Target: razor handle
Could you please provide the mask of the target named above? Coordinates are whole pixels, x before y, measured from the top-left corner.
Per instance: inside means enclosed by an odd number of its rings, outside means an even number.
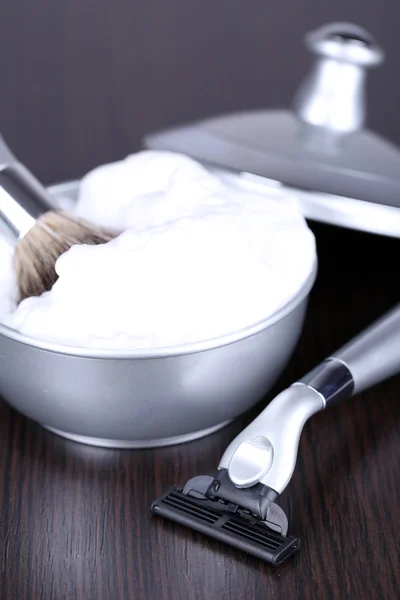
[[[364,390],[392,376],[400,371],[400,303],[395,307],[332,355],[301,379],[299,383],[305,384],[319,392],[323,396],[326,407],[331,405],[342,399]]]
[[[256,419],[241,432],[228,447],[219,463],[219,469],[227,469],[231,481],[238,488],[248,488],[260,483],[279,494],[284,490],[291,478],[296,464],[299,441],[304,424],[314,414],[334,404],[374,385],[400,372],[400,303],[395,307],[298,381],[274,398]]]

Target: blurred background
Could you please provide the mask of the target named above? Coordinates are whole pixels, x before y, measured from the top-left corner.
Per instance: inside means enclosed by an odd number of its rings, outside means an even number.
[[[51,0],[3,0],[0,9],[0,61],[1,67],[0,130],[17,155],[46,184],[81,176],[96,165],[119,159],[140,148],[142,136],[148,131],[221,113],[242,109],[288,107],[294,92],[309,66],[311,58],[304,47],[303,39],[306,32],[330,21],[347,20],[363,26],[374,35],[387,54],[386,62],[368,76],[368,126],[400,145],[399,93],[399,0]]]

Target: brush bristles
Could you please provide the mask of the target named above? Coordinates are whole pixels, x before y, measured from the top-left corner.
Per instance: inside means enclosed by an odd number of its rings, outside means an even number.
[[[96,245],[105,243],[118,236],[117,232],[93,225],[62,211],[52,211],[44,214],[39,218],[34,226],[17,244],[14,256],[14,263],[19,291],[19,301],[32,296],[38,296],[51,289],[58,277],[55,270],[55,264],[58,258],[72,246],[78,244]]]

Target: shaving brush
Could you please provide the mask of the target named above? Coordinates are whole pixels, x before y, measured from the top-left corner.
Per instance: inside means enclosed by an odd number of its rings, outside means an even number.
[[[14,259],[14,267],[17,279],[19,302],[30,296],[37,296],[51,289],[58,277],[55,268],[56,260],[73,245],[80,244],[96,245],[106,243],[118,235],[116,231],[97,226],[63,211],[55,210],[54,204],[46,190],[27,168],[16,159],[0,135],[0,218],[8,227],[16,240]]]

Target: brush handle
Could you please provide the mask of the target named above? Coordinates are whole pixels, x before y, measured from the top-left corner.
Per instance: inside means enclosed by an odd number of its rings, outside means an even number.
[[[23,165],[17,163],[3,168],[0,172],[0,219],[6,224],[17,239],[21,239],[35,224],[38,217],[44,213],[55,208],[54,207],[45,189],[37,180]]]
[[[34,225],[38,217],[48,211],[54,209],[51,199],[43,185],[37,180],[31,172],[16,159],[0,135],[0,218],[8,227],[17,239],[22,238]]]

